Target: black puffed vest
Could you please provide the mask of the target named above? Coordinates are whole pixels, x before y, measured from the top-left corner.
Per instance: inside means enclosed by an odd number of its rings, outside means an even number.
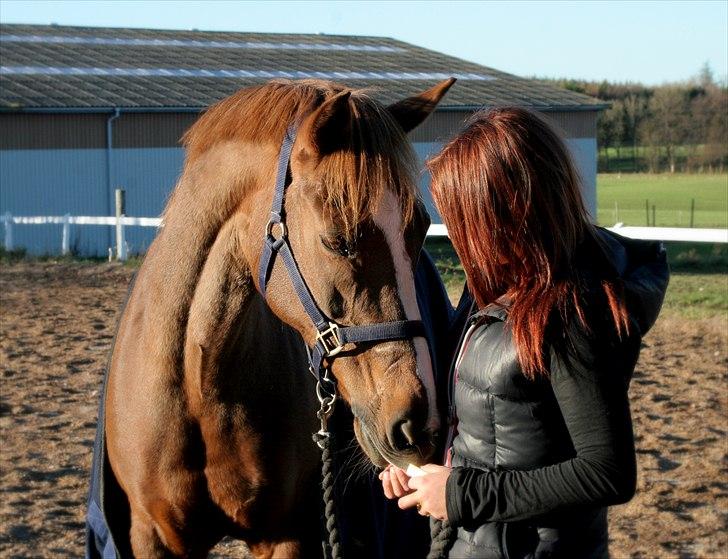
[[[506,310],[493,307],[475,314],[470,320],[456,364],[454,383],[454,406],[458,421],[457,434],[453,446],[453,466],[469,466],[494,470],[501,469],[529,470],[558,462],[574,457],[574,451],[548,378],[529,379],[524,376],[518,361],[509,326],[505,322]]]
[[[468,321],[455,365],[451,388],[458,431],[452,446],[452,466],[457,467],[471,467],[483,470],[529,470],[568,460],[576,454],[548,378],[540,377],[532,381],[525,377],[518,361],[510,327],[506,322],[507,312],[501,307],[490,307],[473,315]],[[608,556],[606,507],[582,508],[570,519],[571,514],[562,512],[557,520],[545,518],[518,522],[489,522],[474,529],[458,528],[457,537],[449,553],[450,559],[521,559],[600,558]],[[577,542],[588,545],[574,556],[574,549],[564,552],[563,547]]]

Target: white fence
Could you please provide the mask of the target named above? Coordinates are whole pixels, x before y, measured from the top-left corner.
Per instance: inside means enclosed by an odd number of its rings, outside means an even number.
[[[703,228],[655,227],[625,226],[621,223],[607,229],[626,237],[637,239],[668,241],[703,242],[714,243],[728,243],[728,229],[712,228]]]
[[[668,227],[642,227],[626,226],[620,223],[606,229],[608,229],[628,238],[651,240],[696,242],[719,243],[728,243],[728,229],[713,228],[699,229]],[[444,224],[432,224],[428,231],[428,236],[447,236],[447,230]]]
[[[7,213],[0,218],[4,225],[5,234],[4,241],[5,249],[9,251],[14,249],[13,235],[14,225],[62,224],[61,247],[61,254],[66,255],[70,253],[70,225],[95,225],[114,226],[116,230],[116,256],[118,260],[127,260],[127,247],[125,237],[126,226],[162,227],[162,218],[120,216],[116,217],[94,216],[16,216]],[[609,229],[629,238],[670,241],[728,243],[728,229],[701,229],[666,227],[640,227],[626,226],[619,223]],[[428,236],[438,237],[447,236],[447,228],[442,224],[432,224],[428,231]]]
[[[129,217],[122,215],[118,217],[94,216],[71,216],[67,214],[63,216],[13,216],[9,213],[5,213],[0,219],[4,224],[5,235],[4,244],[6,250],[13,250],[14,246],[13,229],[16,224],[28,225],[57,224],[62,225],[61,248],[61,254],[66,255],[70,253],[70,225],[93,225],[116,226],[116,256],[118,260],[126,260],[128,251],[126,241],[125,226],[160,227],[162,223],[161,218],[139,217]]]

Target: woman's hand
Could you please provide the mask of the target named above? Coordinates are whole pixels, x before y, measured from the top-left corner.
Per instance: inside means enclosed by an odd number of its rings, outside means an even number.
[[[404,496],[399,499],[398,504],[401,509],[417,507],[419,514],[432,517],[441,520],[447,520],[446,495],[446,485],[451,469],[447,467],[430,464],[421,467],[427,474],[422,476],[409,478],[408,487],[410,491]]]
[[[400,498],[412,492],[408,485],[410,478],[405,471],[393,465],[388,465],[378,476],[382,483],[385,496],[389,499]]]

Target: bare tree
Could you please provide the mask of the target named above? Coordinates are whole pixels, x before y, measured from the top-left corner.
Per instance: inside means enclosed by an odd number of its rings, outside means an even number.
[[[653,151],[652,171],[657,169],[662,150],[664,150],[670,173],[676,172],[677,149],[687,138],[687,129],[689,110],[688,99],[685,88],[673,85],[657,88],[648,105],[650,117],[644,124],[645,137]]]
[[[633,169],[637,171],[637,153],[638,131],[646,115],[647,109],[647,103],[644,96],[638,95],[635,93],[629,92],[623,101],[624,111],[624,127],[625,141],[630,143],[632,147],[633,161]]]
[[[600,115],[597,128],[597,141],[599,146],[604,148],[606,167],[605,171],[609,171],[609,148],[615,146],[621,137],[622,131],[621,104],[614,103]]]
[[[707,164],[710,170],[716,170],[722,173],[728,158],[728,87],[711,87],[701,101],[702,110],[706,116],[705,137],[702,158],[703,162]]]

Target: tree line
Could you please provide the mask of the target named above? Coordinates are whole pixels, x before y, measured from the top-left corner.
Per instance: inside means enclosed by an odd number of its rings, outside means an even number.
[[[651,86],[634,83],[595,82],[569,79],[542,80],[564,88],[596,97],[610,106],[599,115],[597,129],[597,140],[599,148],[599,170],[603,172],[626,171],[671,172],[724,172],[728,167],[728,83],[716,81],[710,68],[706,63],[697,76],[685,82]]]

